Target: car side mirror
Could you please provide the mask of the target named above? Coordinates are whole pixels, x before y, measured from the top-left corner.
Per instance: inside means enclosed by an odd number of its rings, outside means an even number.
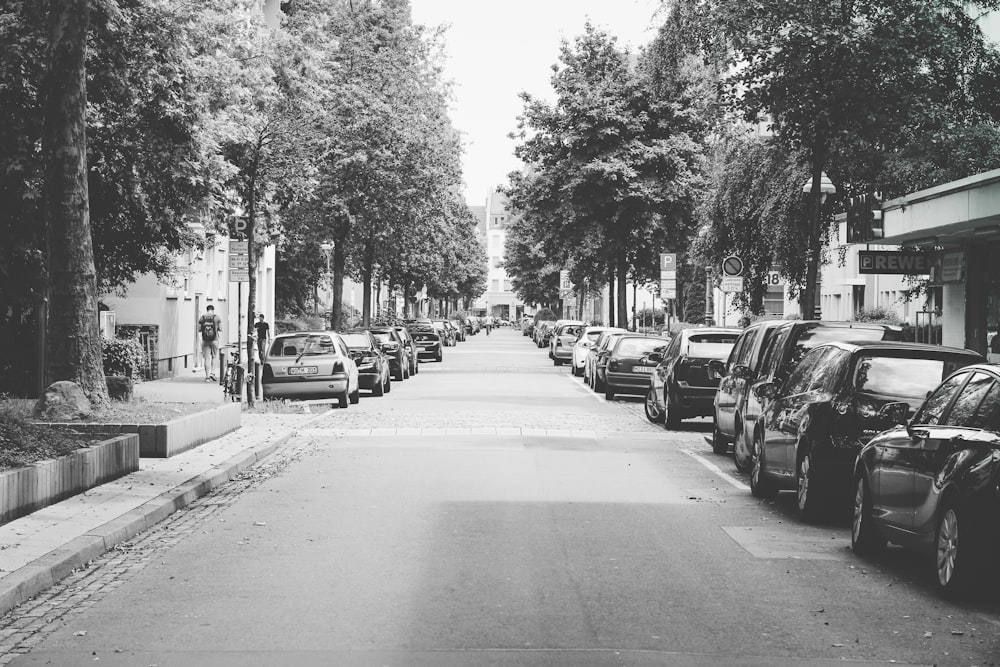
[[[727,376],[726,364],[720,360],[714,359],[709,361],[708,368],[710,374],[713,379],[721,378]]]
[[[757,386],[754,390],[755,393],[759,399],[764,399],[769,400],[777,396],[778,388],[776,384],[772,382],[768,382]]]
[[[889,427],[899,425],[906,425],[908,421],[909,405],[904,402],[892,402],[884,405],[878,410],[877,416],[881,422],[885,424]]]
[[[662,353],[654,352],[649,354],[647,358],[650,362],[657,363],[657,364],[663,361],[663,357]]]

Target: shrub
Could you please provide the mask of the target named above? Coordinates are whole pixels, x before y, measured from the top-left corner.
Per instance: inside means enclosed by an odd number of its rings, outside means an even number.
[[[536,312],[534,316],[534,320],[536,324],[540,321],[554,321],[559,319],[554,311],[548,308],[542,308]]]
[[[39,461],[65,455],[89,444],[89,440],[64,432],[32,424],[24,417],[24,409],[19,406],[11,406],[0,400],[0,470],[4,470],[27,466]]]
[[[129,337],[125,338],[102,339],[103,349],[103,366],[105,375],[114,376],[123,376],[139,382],[142,378],[143,370],[148,366],[148,360],[145,350],[137,337]]]
[[[898,324],[900,321],[898,315],[894,310],[882,307],[875,307],[871,308],[862,308],[855,314],[854,321],[863,322],[872,322],[892,324]]]

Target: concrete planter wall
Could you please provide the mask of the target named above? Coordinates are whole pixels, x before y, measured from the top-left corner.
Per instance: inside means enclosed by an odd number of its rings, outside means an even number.
[[[139,437],[139,456],[151,458],[164,458],[173,456],[226,434],[240,427],[242,407],[240,403],[232,403],[201,412],[185,416],[160,424],[111,424],[77,423],[47,424],[52,427],[70,429],[81,432],[97,434],[137,433]]]
[[[134,434],[121,435],[57,459],[42,461],[30,466],[0,473],[0,525],[139,469],[139,436]]]

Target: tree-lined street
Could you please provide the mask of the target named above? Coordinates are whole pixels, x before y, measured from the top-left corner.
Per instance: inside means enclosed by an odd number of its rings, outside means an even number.
[[[795,518],[793,494],[771,502],[755,500],[727,458],[711,454],[708,421],[694,420],[673,433],[646,422],[638,397],[606,402],[510,328],[447,349],[443,363],[422,363],[420,376],[394,387],[390,395],[323,414],[249,478],[230,483],[71,577],[68,588],[27,611],[29,618],[50,615],[33,650],[10,664],[198,665],[344,664],[638,665],[642,664],[773,665],[880,663],[987,665],[997,660],[1000,613],[994,597],[954,603],[937,596],[928,564],[897,548],[873,562],[852,555],[847,520],[807,527]]]

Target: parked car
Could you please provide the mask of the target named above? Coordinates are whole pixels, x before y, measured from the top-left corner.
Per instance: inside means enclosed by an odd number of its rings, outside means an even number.
[[[438,334],[442,342],[442,346],[455,346],[457,341],[453,331],[445,320],[435,320],[431,322],[433,327]]]
[[[520,322],[520,326],[521,332],[523,336],[531,336],[534,325],[534,317],[524,316]]]
[[[606,400],[612,400],[616,394],[646,394],[650,375],[655,369],[657,361],[650,358],[650,354],[656,351],[661,351],[671,342],[666,338],[637,335],[622,335],[615,339],[613,345],[609,346],[604,368],[604,378],[602,383]]]
[[[602,392],[604,388],[603,383],[603,367],[601,370],[601,376],[599,380],[598,375],[598,369],[602,363],[602,354],[613,341],[617,337],[629,333],[624,330],[609,329],[602,332],[597,342],[592,346],[588,352],[587,359],[585,363],[584,380],[589,387],[595,391]]]
[[[556,321],[550,320],[544,320],[537,323],[536,324],[533,331],[533,340],[537,348],[544,348],[547,344],[547,340],[546,335],[556,326]]]
[[[663,353],[651,355],[650,361],[657,363],[655,369],[648,379],[645,404],[645,413],[648,420],[654,423],[664,423],[667,428],[675,428],[686,418],[712,415],[715,409],[715,398],[721,375],[710,371],[709,366],[710,361],[727,359],[741,330],[729,328],[699,328],[684,329],[675,335]]]
[[[842,502],[845,510],[853,487],[853,465],[864,443],[893,423],[885,418],[884,406],[907,404],[911,413],[943,379],[958,369],[984,360],[980,354],[955,348],[911,343],[866,341],[849,343],[833,342],[816,346],[805,355],[785,381],[763,383],[755,391],[769,402],[760,416],[755,433],[750,491],[761,498],[782,489],[797,490],[798,510],[803,519],[812,519]]]
[[[338,334],[330,332],[292,332],[276,335],[270,346],[262,371],[262,390],[265,399],[287,398],[338,397],[340,408],[347,408],[349,403],[357,403],[359,399],[359,373],[346,344]]]
[[[447,321],[452,328],[457,342],[466,342],[466,332],[465,327],[462,321],[457,319],[453,319]]]
[[[419,372],[418,355],[418,349],[410,334],[408,329],[404,326],[394,326],[391,328],[395,329],[408,352],[408,359],[410,366],[409,371],[410,375],[414,375]]]
[[[418,360],[422,361],[427,360],[441,362],[443,358],[442,351],[442,341],[438,333],[429,327],[419,327],[411,330],[411,335],[414,341],[416,347]]]
[[[553,364],[557,366],[572,360],[572,352],[573,346],[585,327],[585,323],[581,321],[568,321],[559,325],[553,332],[550,340],[549,349],[549,357],[553,360]]]
[[[1000,380],[1000,367],[992,365],[970,365],[951,375],[933,391],[910,421],[902,417],[903,409],[888,404],[882,412],[896,414],[899,425],[872,438],[859,452],[854,471],[854,504],[852,527],[852,548],[860,555],[878,553],[888,541],[934,556],[937,586],[945,593],[961,593],[978,584],[986,567],[994,569],[1000,543]]]
[[[623,333],[627,330],[614,327],[594,326],[587,326],[577,340],[572,349],[571,370],[574,376],[583,377],[588,353],[591,348],[600,338],[603,331],[617,331]]]
[[[388,326],[384,327],[374,327],[370,330],[373,336],[378,339],[383,352],[388,358],[393,381],[402,381],[410,377],[410,351],[406,346],[399,332],[393,327]]]
[[[865,322],[843,322],[808,320],[783,322],[772,332],[765,326],[758,335],[767,339],[755,371],[748,366],[736,363],[730,372],[720,362],[712,362],[712,369],[718,374],[727,373],[719,385],[716,402],[716,427],[713,431],[713,450],[724,451],[722,428],[729,425],[723,420],[726,413],[737,415],[734,419],[739,429],[735,436],[734,459],[738,471],[747,472],[752,468],[752,447],[756,423],[764,405],[754,388],[763,383],[772,382],[781,384],[800,359],[813,347],[829,341],[870,340],[903,340],[902,330],[899,326]],[[737,346],[750,344],[749,340],[737,341],[733,354],[737,354]],[[753,325],[744,334],[761,325]],[[743,359],[743,347],[738,354]]]
[[[360,388],[370,391],[373,396],[381,396],[391,391],[391,374],[389,358],[382,350],[381,343],[369,330],[353,330],[341,332],[341,337],[348,347],[350,355],[354,360],[358,370]]]

